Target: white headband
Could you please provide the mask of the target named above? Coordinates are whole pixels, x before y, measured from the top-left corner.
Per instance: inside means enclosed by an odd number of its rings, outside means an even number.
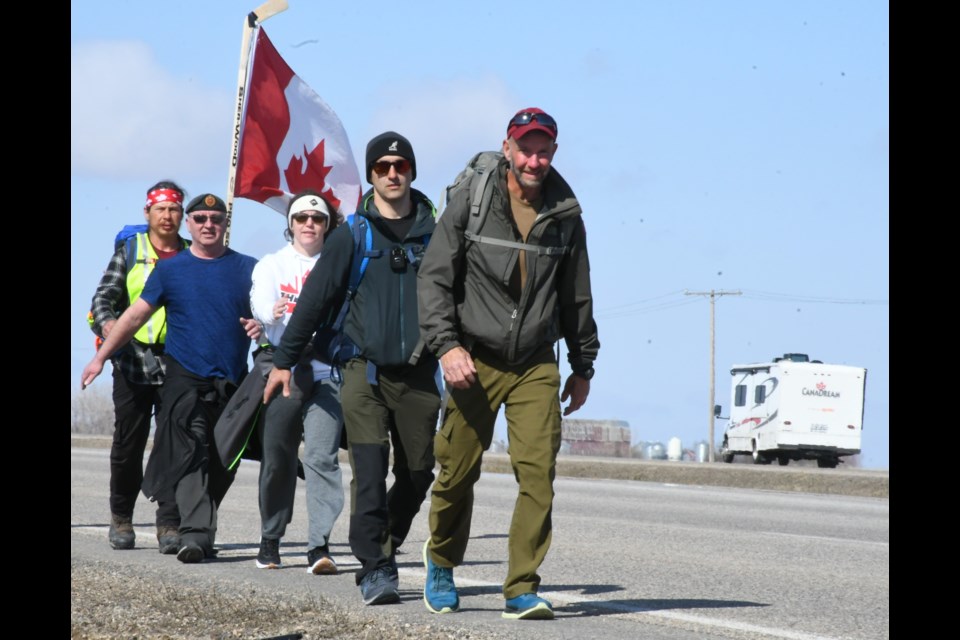
[[[324,200],[318,196],[309,194],[300,197],[293,201],[288,212],[288,227],[292,227],[292,219],[294,215],[306,211],[317,211],[327,216],[329,221],[331,214],[328,206]]]

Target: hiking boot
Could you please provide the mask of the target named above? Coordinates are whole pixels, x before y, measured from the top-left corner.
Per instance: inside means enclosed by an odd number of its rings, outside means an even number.
[[[454,612],[459,609],[459,597],[453,578],[453,569],[437,566],[431,559],[429,553],[429,539],[423,544],[423,559],[426,572],[426,579],[424,589],[424,601],[428,610],[434,613],[445,613]]]
[[[135,545],[135,534],[132,522],[132,516],[123,516],[115,514],[111,514],[111,522],[108,533],[108,541],[113,549],[118,550],[132,549]]]
[[[179,551],[180,541],[178,527],[174,525],[166,524],[157,524],[157,537],[160,554],[175,554]]]
[[[279,550],[280,539],[271,539],[261,538],[260,549],[256,561],[257,568],[264,569],[278,569],[282,567]]]
[[[199,563],[203,561],[205,557],[205,552],[197,543],[189,542],[179,548],[176,558],[183,563]]]
[[[546,620],[555,618],[551,602],[539,597],[536,593],[527,593],[513,598],[507,599],[505,608],[501,616],[506,619],[529,619]]]
[[[359,584],[364,605],[376,605],[400,602],[398,590],[399,582],[397,574],[388,565],[376,569],[365,575]]]
[[[330,555],[328,545],[324,545],[321,547],[316,547],[309,550],[307,555],[308,563],[307,571],[315,575],[333,575],[338,573],[338,569],[336,564]]]

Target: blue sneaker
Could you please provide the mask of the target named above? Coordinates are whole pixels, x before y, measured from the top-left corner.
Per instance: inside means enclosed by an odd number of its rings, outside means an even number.
[[[423,544],[423,557],[426,574],[424,593],[424,601],[428,610],[434,613],[448,613],[458,611],[459,607],[459,597],[453,578],[453,569],[436,566],[430,558],[428,549],[429,539]]]
[[[364,605],[376,605],[400,602],[398,590],[398,575],[392,571],[391,566],[383,566],[365,575],[359,584]]]
[[[528,619],[547,620],[555,618],[551,602],[539,597],[536,593],[527,593],[513,598],[507,599],[505,608],[501,616],[506,619]]]

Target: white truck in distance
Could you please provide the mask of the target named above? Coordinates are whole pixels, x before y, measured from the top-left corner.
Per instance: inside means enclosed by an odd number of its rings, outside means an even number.
[[[768,464],[775,458],[780,465],[787,465],[790,460],[815,459],[820,468],[836,468],[842,456],[860,454],[866,374],[865,368],[810,361],[806,354],[786,354],[770,362],[736,365],[732,369],[731,410],[720,451],[723,462],[732,462],[735,454],[751,455],[755,464]],[[714,412],[718,418],[722,407],[717,405]]]

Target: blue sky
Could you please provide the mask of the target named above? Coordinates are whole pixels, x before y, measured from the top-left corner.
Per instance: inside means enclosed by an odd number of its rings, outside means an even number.
[[[730,365],[767,360],[791,351],[824,361],[868,368],[861,466],[889,468],[889,14],[887,2],[862,0],[790,2],[758,0],[649,2],[642,0],[579,2],[560,0],[538,6],[494,0],[476,4],[447,1],[335,3],[290,0],[290,9],[264,22],[264,30],[292,69],[337,112],[349,135],[355,158],[362,159],[367,140],[390,128],[410,138],[417,156],[417,187],[438,203],[443,189],[477,150],[500,148],[509,116],[522,107],[540,106],[560,123],[555,166],[571,184],[584,207],[601,349],[588,403],[571,418],[628,420],[634,442],[679,439],[687,449],[709,436],[710,298],[684,292],[742,291],[715,299],[716,402],[730,408]],[[225,195],[243,21],[259,0],[122,1],[71,2],[71,383],[74,393],[94,345],[84,317],[119,227],[141,221],[145,189],[158,180],[172,177],[193,196],[206,190]],[[282,246],[283,217],[258,202],[236,199],[230,247],[258,258]],[[717,422],[714,437],[719,442],[725,423]]]

